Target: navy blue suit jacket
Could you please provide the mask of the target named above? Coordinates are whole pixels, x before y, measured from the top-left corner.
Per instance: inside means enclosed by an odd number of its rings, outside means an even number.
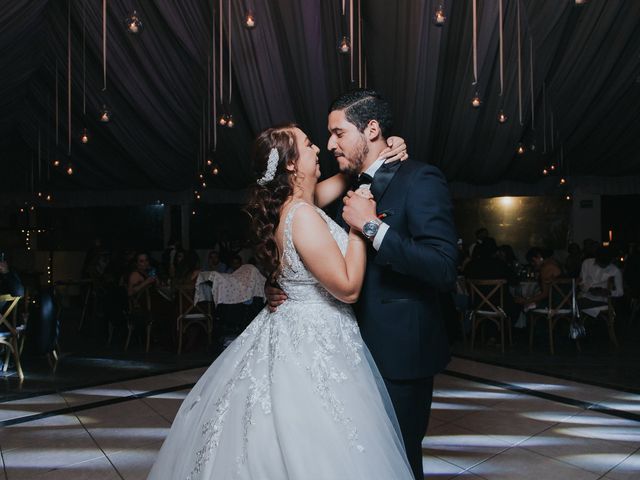
[[[367,269],[360,298],[355,307],[362,336],[384,378],[398,380],[430,377],[444,369],[450,358],[448,342],[439,298],[442,292],[455,289],[457,252],[456,239],[450,195],[444,176],[436,167],[408,159],[392,171],[377,171],[371,189],[377,201],[377,210],[389,227],[378,252],[370,245],[367,257]]]

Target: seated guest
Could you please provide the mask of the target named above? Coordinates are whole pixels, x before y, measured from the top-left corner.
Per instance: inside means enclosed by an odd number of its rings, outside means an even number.
[[[182,258],[175,268],[175,276],[174,278],[176,283],[185,285],[195,283],[196,277],[200,271],[199,269],[200,259],[196,252],[192,250],[190,250],[183,254]]]
[[[0,295],[24,296],[25,291],[21,280],[15,271],[11,269],[7,260],[3,253],[0,253]],[[4,306],[4,302],[0,302],[0,311]]]
[[[243,263],[242,259],[239,254],[235,254],[231,256],[229,269],[228,272],[230,273],[236,271],[239,267],[243,265]]]
[[[469,254],[472,258],[473,252],[477,246],[483,243],[484,239],[488,238],[489,236],[488,230],[483,227],[476,230],[475,235],[476,239],[474,243],[469,246]]]
[[[219,273],[226,273],[229,271],[229,267],[224,263],[220,260],[220,256],[218,251],[213,250],[209,252],[207,264],[204,266],[203,270],[208,271],[215,271]]]
[[[517,278],[519,275],[520,265],[516,257],[515,253],[513,249],[510,245],[504,245],[498,246],[496,254],[497,258],[501,260],[508,268],[511,273],[511,278]]]
[[[482,243],[477,245],[473,253],[471,261],[467,265],[464,272],[466,279],[485,280],[506,280],[509,285],[514,285],[518,283],[517,276],[497,254],[498,249],[495,241],[491,236],[483,239]],[[503,289],[503,307],[508,317],[514,322],[518,319],[521,309],[513,300],[508,288]],[[487,294],[491,291],[492,287],[485,287],[483,293]]]
[[[129,297],[134,295],[151,285],[156,283],[157,279],[154,269],[151,268],[149,256],[145,253],[138,253],[135,257],[134,270],[129,275],[127,285],[127,293]]]
[[[579,300],[579,307],[586,308],[604,306],[608,304],[608,297],[621,297],[624,293],[622,277],[622,273],[618,267],[612,263],[612,259],[608,248],[601,246],[596,251],[595,258],[588,258],[583,261],[580,276],[579,283],[581,292]],[[609,279],[613,280],[612,290],[610,288]]]
[[[551,256],[548,251],[535,247],[529,250],[526,256],[527,260],[531,266],[538,274],[538,281],[540,289],[539,293],[527,298],[519,297],[514,298],[515,302],[521,305],[527,305],[534,304],[538,307],[542,307],[548,304],[549,291],[551,283],[562,276],[562,270],[558,261]]]

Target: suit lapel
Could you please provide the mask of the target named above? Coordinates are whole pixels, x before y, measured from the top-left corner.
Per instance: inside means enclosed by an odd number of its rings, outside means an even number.
[[[371,186],[371,191],[378,206],[388,187],[395,175],[401,167],[401,161],[397,161],[395,162],[383,164],[378,170],[374,176]]]

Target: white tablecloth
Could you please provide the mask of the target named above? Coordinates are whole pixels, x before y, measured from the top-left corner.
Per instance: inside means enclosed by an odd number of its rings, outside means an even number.
[[[250,264],[245,264],[232,273],[221,273],[213,271],[206,271],[200,272],[196,280],[194,303],[205,301],[213,301],[216,305],[221,304],[236,304],[243,303],[255,297],[265,298],[264,287],[266,280],[256,267]]]

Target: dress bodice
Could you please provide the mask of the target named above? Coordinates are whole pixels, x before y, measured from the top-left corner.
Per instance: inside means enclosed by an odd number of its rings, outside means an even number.
[[[293,243],[292,225],[295,212],[300,208],[313,208],[325,221],[342,254],[346,254],[348,239],[347,233],[319,208],[304,202],[298,202],[291,206],[285,218],[284,227],[282,266],[278,282],[287,295],[289,300],[305,302],[316,302],[337,301],[317,280],[306,267],[297,252]]]

